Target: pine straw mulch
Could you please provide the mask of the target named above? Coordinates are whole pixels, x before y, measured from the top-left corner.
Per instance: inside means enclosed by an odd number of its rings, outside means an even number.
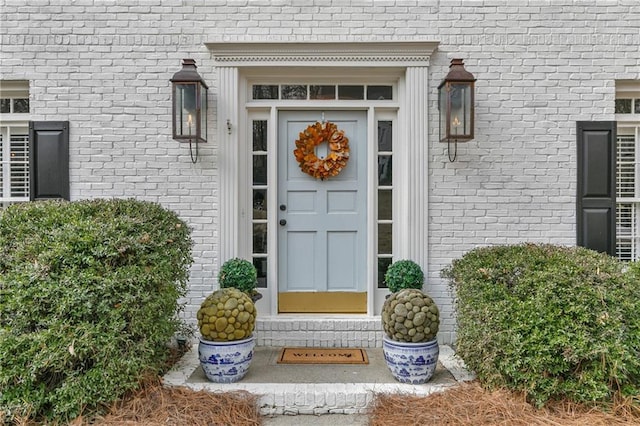
[[[258,407],[258,396],[242,391],[215,393],[204,391],[196,391],[182,387],[163,387],[159,379],[141,386],[142,388],[128,397],[114,404],[106,415],[86,423],[80,418],[71,425],[76,426],[88,424],[111,426],[129,426],[140,425],[151,426],[170,425],[181,426],[185,425],[196,426],[228,425],[239,426],[255,426],[263,424],[261,418]]]
[[[606,407],[606,411],[566,402],[555,402],[539,410],[526,402],[523,395],[504,390],[486,391],[477,381],[459,385],[445,391],[422,397],[404,394],[376,394],[368,413],[369,426],[447,425],[474,426],[500,425],[517,426],[599,426],[640,425],[640,406],[637,401],[621,401]],[[92,419],[79,417],[70,426],[102,425],[107,426],[180,426],[184,425],[203,426],[258,426],[264,423],[258,408],[258,396],[243,391],[219,393],[191,390],[187,388],[173,388],[163,387],[160,378],[148,381],[138,390],[112,405],[105,415]],[[35,423],[24,421],[15,424],[29,426]]]
[[[525,401],[524,395],[504,390],[486,391],[477,381],[460,385],[448,390],[423,397],[393,394],[377,394],[370,410],[369,426],[400,425],[466,425],[481,426],[485,425],[534,426],[550,425],[581,426],[640,425],[640,406],[632,404],[632,401],[620,401],[607,408],[606,412],[595,408],[566,402],[554,402],[541,409],[537,409]]]

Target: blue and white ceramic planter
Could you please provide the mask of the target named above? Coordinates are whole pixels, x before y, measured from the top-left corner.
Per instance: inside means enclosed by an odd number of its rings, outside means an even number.
[[[208,380],[217,383],[230,383],[235,382],[243,378],[246,374],[249,368],[253,355],[255,344],[254,336],[253,335],[246,339],[227,342],[216,342],[207,340],[200,338],[198,350],[200,363]]]
[[[389,339],[386,335],[383,338],[383,352],[387,365],[395,379],[402,383],[417,384],[422,384],[430,380],[435,371],[439,355],[439,346],[436,339],[426,342],[416,343],[400,342]]]

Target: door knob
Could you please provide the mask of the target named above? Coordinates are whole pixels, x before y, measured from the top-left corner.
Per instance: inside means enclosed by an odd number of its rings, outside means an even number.
[[[279,223],[281,226],[285,226],[287,222],[285,219],[281,219],[279,222]]]
[[[282,204],[279,206],[279,207],[281,211],[285,211],[286,209],[286,205]]]

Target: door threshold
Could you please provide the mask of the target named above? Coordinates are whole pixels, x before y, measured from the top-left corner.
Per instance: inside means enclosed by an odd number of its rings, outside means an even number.
[[[281,292],[278,296],[278,313],[284,313],[343,314],[367,314],[367,292]]]

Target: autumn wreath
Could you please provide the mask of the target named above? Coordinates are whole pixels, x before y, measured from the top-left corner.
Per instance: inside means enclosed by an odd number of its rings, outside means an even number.
[[[338,129],[335,123],[327,122],[323,123],[318,122],[308,126],[304,131],[299,134],[299,139],[295,141],[296,148],[293,153],[300,166],[301,170],[313,177],[323,180],[326,178],[338,175],[346,165],[349,158],[349,150],[348,138],[344,135],[344,131]],[[325,158],[319,158],[316,154],[316,147],[324,142],[328,143],[329,152]]]

